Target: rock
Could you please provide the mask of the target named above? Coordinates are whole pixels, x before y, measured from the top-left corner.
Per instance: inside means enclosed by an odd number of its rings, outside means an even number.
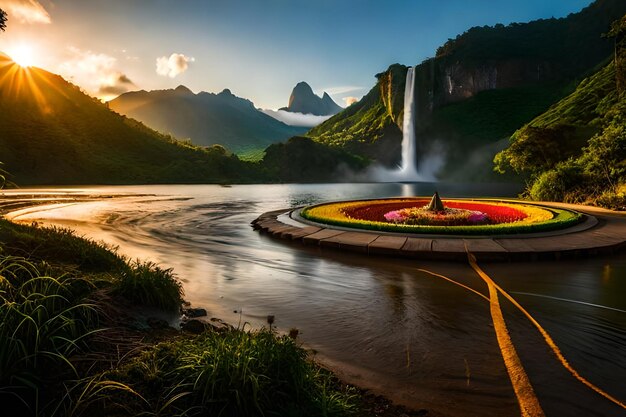
[[[146,320],[147,325],[151,328],[154,329],[165,329],[170,327],[168,322],[165,320],[154,317],[148,317]]]
[[[188,332],[195,334],[199,334],[204,332],[207,328],[207,323],[196,319],[192,319],[182,322],[180,326],[182,330]]]
[[[181,310],[183,314],[184,315],[190,318],[201,317],[207,316],[207,312],[206,309],[200,308],[185,308]]]

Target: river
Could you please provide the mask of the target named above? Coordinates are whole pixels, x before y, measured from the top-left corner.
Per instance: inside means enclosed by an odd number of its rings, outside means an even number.
[[[521,414],[495,336],[488,303],[480,297],[431,273],[440,274],[485,293],[485,284],[467,264],[396,259],[335,252],[272,239],[253,230],[249,223],[263,212],[331,200],[420,195],[430,195],[437,189],[442,197],[513,196],[519,190],[505,185],[417,184],[235,185],[231,187],[208,185],[132,186],[23,190],[19,192],[129,194],[122,198],[110,198],[99,201],[30,208],[13,214],[16,220],[40,222],[73,228],[80,234],[118,246],[120,252],[130,257],[151,260],[173,269],[184,284],[186,299],[233,324],[249,322],[254,328],[263,325],[268,314],[275,315],[279,331],[299,328],[301,341],[343,378],[410,406],[432,410],[430,415],[457,416],[516,416]],[[626,260],[623,254],[600,258],[532,263],[483,264],[482,268],[532,314],[554,340],[569,363],[579,374],[622,402],[626,400]],[[558,361],[536,328],[508,302],[501,301],[509,332],[546,416],[626,416],[626,411],[579,382]]]

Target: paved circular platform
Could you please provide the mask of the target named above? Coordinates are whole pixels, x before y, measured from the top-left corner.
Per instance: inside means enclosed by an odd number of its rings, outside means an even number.
[[[626,247],[626,213],[607,210],[589,206],[554,203],[538,203],[546,207],[570,209],[586,214],[583,222],[563,230],[539,233],[493,236],[450,236],[407,234],[358,230],[310,222],[298,216],[301,208],[276,210],[264,213],[252,222],[254,228],[273,237],[334,250],[341,250],[359,252],[367,254],[450,261],[466,261],[469,251],[480,261],[503,261],[557,259],[571,257],[591,256],[614,253]]]

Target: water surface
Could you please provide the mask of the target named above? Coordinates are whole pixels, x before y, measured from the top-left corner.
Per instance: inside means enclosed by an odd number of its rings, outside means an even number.
[[[468,291],[418,269],[440,273],[486,294],[486,286],[467,264],[427,262],[344,254],[272,239],[251,229],[250,222],[266,211],[340,199],[430,195],[437,189],[443,197],[512,197],[518,191],[515,187],[499,185],[421,184],[328,184],[320,185],[172,186],[97,187],[67,192],[138,193],[154,195],[29,209],[19,215],[16,220],[38,221],[71,227],[81,233],[117,246],[127,256],[151,260],[173,268],[184,284],[187,300],[236,325],[247,322],[256,327],[263,325],[267,314],[274,314],[280,331],[299,328],[302,341],[345,378],[384,393],[401,402],[419,408],[428,408],[443,415],[516,416],[520,412],[494,336],[488,302]],[[623,401],[626,395],[626,257],[620,255],[574,261],[483,265],[486,272],[521,303],[547,329],[572,365],[586,378]],[[501,300],[510,334],[547,416],[624,416],[622,410],[579,383],[556,361],[539,334],[516,309]]]

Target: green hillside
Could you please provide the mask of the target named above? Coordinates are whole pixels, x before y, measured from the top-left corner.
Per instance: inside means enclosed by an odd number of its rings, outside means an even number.
[[[446,162],[440,176],[446,179],[495,179],[491,169],[491,161],[496,152],[502,149],[507,138],[523,125],[544,112],[554,103],[572,92],[580,80],[598,68],[613,51],[612,42],[601,35],[609,30],[611,22],[626,13],[626,2],[619,0],[597,0],[582,11],[560,19],[547,19],[526,23],[472,28],[439,48],[436,57],[417,65],[416,78],[418,155],[427,154],[434,146],[443,150]],[[396,64],[377,76],[377,84],[362,100],[310,131],[307,135],[317,141],[342,148],[376,160],[384,165],[393,166],[399,162],[406,67]]]
[[[88,96],[59,76],[34,68],[23,69],[0,54],[0,158],[6,170],[12,174],[10,179],[19,185],[34,184],[96,184],[218,182],[249,181],[253,178],[252,167],[227,154],[222,147],[202,149],[188,145],[156,132],[136,121],[114,113],[104,104]]]
[[[217,94],[202,92],[195,94],[183,85],[174,89],[164,90],[128,92],[109,102],[110,108],[123,115],[136,119],[161,132],[169,133],[178,138],[189,138],[194,145],[207,146],[219,144],[238,154],[247,154],[261,151],[271,144],[284,141],[293,136],[304,133],[307,129],[301,127],[289,126],[258,110],[251,101],[235,96],[227,89]]]
[[[626,90],[623,83],[624,74],[626,21],[626,15],[615,26],[615,54],[612,60],[598,72],[582,81],[573,93],[558,102],[515,133],[510,140],[510,146],[495,157],[496,169],[500,172],[512,170],[527,177],[528,183],[527,193],[529,197],[538,200],[555,200],[571,202],[591,202],[615,208],[626,209]]]

